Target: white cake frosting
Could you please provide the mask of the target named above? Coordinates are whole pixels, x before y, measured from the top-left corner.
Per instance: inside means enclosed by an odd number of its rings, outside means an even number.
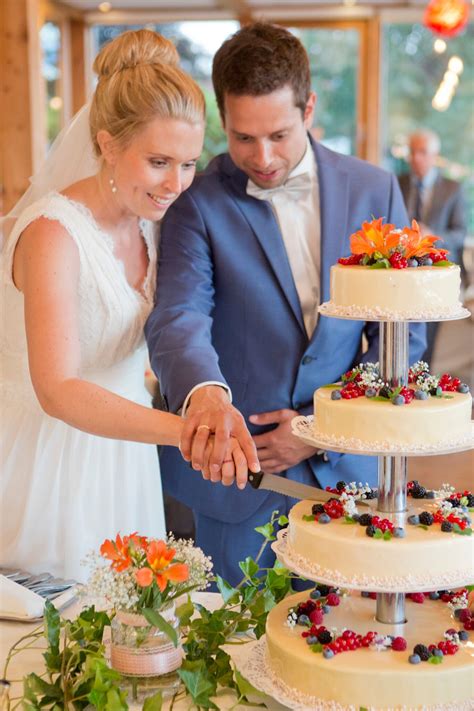
[[[389,402],[383,402],[361,396],[353,399],[331,400],[332,388],[320,388],[314,393],[315,429],[323,435],[356,439],[366,443],[386,441],[408,446],[414,446],[418,444],[439,446],[452,443],[470,435],[472,430],[471,421],[472,397],[470,393],[447,392],[442,398],[430,397],[426,400],[413,400],[408,404],[396,406]]]
[[[266,626],[266,637],[269,665],[274,675],[290,688],[317,699],[313,708],[326,708],[391,710],[400,709],[467,709],[474,700],[472,669],[474,657],[474,646],[472,642],[461,643],[456,655],[444,657],[441,664],[435,665],[425,662],[415,665],[408,663],[408,657],[416,644],[432,644],[442,640],[447,629],[459,627],[447,605],[439,601],[429,601],[419,604],[408,601],[406,607],[407,623],[398,626],[379,623],[375,620],[375,601],[357,596],[343,597],[339,606],[331,608],[323,623],[326,627],[348,628],[362,634],[372,630],[384,635],[403,636],[407,642],[407,650],[403,652],[373,650],[365,648],[339,654],[327,661],[320,653],[313,653],[300,633],[305,629],[298,625],[292,628],[286,624],[288,609],[307,599],[308,593],[300,593],[283,600],[268,615]]]
[[[443,267],[423,267],[399,269],[373,269],[362,266],[347,266],[338,264],[331,267],[330,278],[330,302],[326,306],[334,308],[344,308],[356,314],[367,309],[379,316],[394,314],[400,319],[421,318],[449,317],[457,313],[462,307],[459,299],[461,278],[459,266],[455,265]]]
[[[424,499],[415,503],[409,498],[409,509],[406,514],[391,515],[378,512],[379,517],[391,519],[395,526],[405,527],[405,537],[386,541],[367,537],[364,526],[346,523],[344,518],[334,519],[327,524],[304,520],[302,516],[311,515],[312,501],[301,501],[290,510],[288,534],[286,539],[289,556],[306,571],[311,579],[329,581],[343,587],[369,590],[411,592],[440,589],[474,583],[474,537],[442,532],[439,524],[434,524],[427,529],[407,524],[406,519],[411,514],[435,510],[439,503]],[[360,507],[360,512],[365,513],[367,509]]]

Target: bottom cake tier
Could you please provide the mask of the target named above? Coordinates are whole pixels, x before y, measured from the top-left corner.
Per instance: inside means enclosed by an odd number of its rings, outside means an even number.
[[[436,709],[456,710],[474,707],[474,643],[472,632],[467,633],[446,602],[426,598],[422,605],[407,598],[406,609],[407,623],[400,625],[386,625],[375,620],[375,600],[357,594],[340,597],[337,605],[324,607],[325,613],[321,622],[321,612],[314,613],[312,600],[305,610],[313,620],[301,625],[301,603],[309,601],[309,592],[304,592],[286,598],[269,613],[266,626],[269,665],[272,674],[291,689],[314,698],[315,708],[341,709],[374,709],[381,711]],[[326,644],[316,639],[326,628]],[[416,645],[419,655],[410,661]],[[327,641],[331,637],[335,654]],[[435,655],[434,646],[439,650]]]

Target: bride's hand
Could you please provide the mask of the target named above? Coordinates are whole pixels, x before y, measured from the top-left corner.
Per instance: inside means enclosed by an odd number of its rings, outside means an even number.
[[[211,473],[210,466],[210,462],[214,444],[214,437],[210,436],[208,440],[204,455],[204,465],[201,470],[203,478],[211,481],[215,483],[221,482],[224,486],[231,486],[235,480],[239,489],[244,489],[246,485],[248,477],[248,467],[245,455],[236,438],[231,437],[228,443],[223,463],[220,471]]]

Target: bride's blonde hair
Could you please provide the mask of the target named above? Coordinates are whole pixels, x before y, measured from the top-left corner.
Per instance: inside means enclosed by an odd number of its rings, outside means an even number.
[[[96,156],[100,156],[101,152],[96,138],[99,130],[107,130],[118,142],[125,144],[149,121],[157,117],[183,120],[193,124],[205,121],[205,100],[201,90],[195,81],[178,66],[180,56],[171,41],[150,30],[127,31],[102,48],[95,60],[93,67],[98,76],[98,83],[92,100],[90,112],[90,130]]]

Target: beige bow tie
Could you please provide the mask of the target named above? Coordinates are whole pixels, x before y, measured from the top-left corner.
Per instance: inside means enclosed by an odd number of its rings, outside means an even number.
[[[284,184],[275,188],[267,189],[261,188],[253,183],[249,180],[247,187],[247,194],[258,199],[271,201],[273,197],[280,195],[284,195],[289,197],[294,200],[305,197],[310,192],[312,184],[311,174],[307,172],[296,176],[288,178]]]

